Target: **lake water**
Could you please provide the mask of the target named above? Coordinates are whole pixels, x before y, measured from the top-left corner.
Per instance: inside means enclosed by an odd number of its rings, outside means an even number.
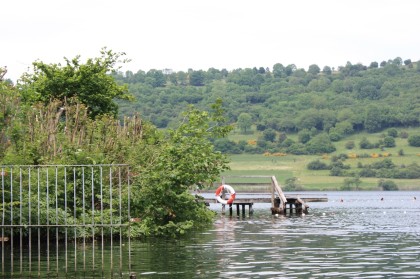
[[[148,243],[146,247],[142,244],[132,244],[136,260],[133,264],[133,270],[142,278],[420,278],[420,200],[414,201],[415,196],[420,198],[420,192],[327,192],[329,201],[325,203],[311,203],[309,213],[305,215],[271,216],[270,205],[254,205],[254,214],[250,217],[239,217],[219,214],[212,229],[196,235],[188,240]],[[221,206],[212,204],[212,208],[220,211]]]
[[[132,241],[131,246],[131,268],[138,278],[420,278],[420,192],[324,192],[330,201],[323,203],[310,203],[309,214],[303,215],[289,214],[285,216],[272,216],[269,204],[254,204],[254,213],[250,216],[231,216],[221,214],[221,204],[211,204],[211,208],[219,213],[212,228],[180,240],[164,240]],[[83,278],[96,278],[104,275],[87,273],[83,273]],[[115,272],[113,276],[128,278],[128,272],[119,273]],[[112,276],[106,272],[104,277]],[[310,196],[310,192],[303,193]]]

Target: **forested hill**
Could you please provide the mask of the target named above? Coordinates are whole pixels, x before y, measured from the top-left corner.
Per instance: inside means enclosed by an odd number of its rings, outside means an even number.
[[[341,66],[336,69],[326,66],[322,69],[316,65],[309,66],[308,70],[298,68],[294,65],[285,66],[279,63],[275,64],[272,69],[261,67],[238,69],[230,71],[211,68],[206,71],[173,72],[169,70],[162,71],[156,70],[120,73],[114,77],[120,82],[128,84],[129,90],[137,99],[131,103],[120,103],[120,114],[129,115],[136,110],[145,118],[150,119],[157,127],[165,128],[185,110],[187,104],[193,104],[199,108],[206,108],[218,98],[222,99],[231,122],[236,124],[243,132],[247,131],[251,124],[256,124],[258,130],[263,132],[267,140],[277,141],[271,137],[286,136],[291,133],[303,133],[309,130],[311,135],[317,134],[327,136],[333,141],[359,131],[376,132],[392,127],[415,127],[420,125],[420,62],[413,62],[409,59],[403,61],[400,57],[379,63],[373,62],[368,66],[347,62],[346,66]]]

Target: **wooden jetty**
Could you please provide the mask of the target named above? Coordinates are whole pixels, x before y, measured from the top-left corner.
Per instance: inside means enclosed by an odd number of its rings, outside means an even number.
[[[272,214],[284,214],[288,213],[307,214],[309,207],[308,202],[327,202],[328,198],[325,196],[311,197],[299,194],[291,194],[285,195],[282,190],[275,176],[239,176],[241,177],[256,178],[254,177],[263,178],[271,178],[271,197],[264,198],[258,197],[236,198],[232,204],[228,205],[230,215],[233,215],[233,207],[236,207],[236,210],[238,217],[242,211],[242,215],[246,215],[246,206],[248,206],[248,211],[251,215],[253,211],[252,207],[254,203],[271,203],[271,210]],[[204,202],[209,203],[218,203],[215,198],[211,199],[207,198]],[[225,212],[225,205],[222,205],[222,211]],[[226,184],[223,177],[222,184]]]

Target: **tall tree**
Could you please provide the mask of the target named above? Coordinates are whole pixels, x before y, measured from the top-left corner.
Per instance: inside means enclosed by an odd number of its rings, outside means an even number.
[[[245,133],[251,128],[252,124],[252,117],[250,114],[246,113],[241,113],[238,118],[237,124],[240,129],[242,133]]]
[[[324,66],[322,72],[326,75],[330,75],[332,74],[332,70],[331,67],[327,66]]]
[[[311,65],[310,65],[307,72],[310,74],[316,75],[320,73],[320,67],[318,65],[314,64],[313,64]]]
[[[125,53],[115,53],[103,47],[100,58],[90,58],[83,64],[78,56],[71,60],[64,58],[67,65],[55,64],[46,64],[40,61],[33,62],[34,74],[25,74],[20,82],[19,86],[21,90],[24,102],[31,103],[42,102],[46,105],[53,100],[59,100],[63,102],[74,97],[87,106],[89,115],[92,118],[104,114],[111,114],[116,116],[118,112],[118,106],[115,102],[116,99],[130,99],[131,95],[128,92],[127,86],[118,84],[110,74],[118,70],[117,64],[126,62],[129,60],[119,60]]]
[[[202,70],[198,70],[200,71],[192,71],[189,76],[190,85],[195,86],[203,86],[205,81],[205,72]]]

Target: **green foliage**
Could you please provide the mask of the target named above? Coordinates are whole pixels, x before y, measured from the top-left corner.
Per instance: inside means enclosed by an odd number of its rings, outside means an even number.
[[[302,187],[298,182],[297,183],[298,179],[297,177],[289,177],[291,178],[287,178],[285,182],[284,189],[282,190],[287,191],[297,191],[302,190]]]
[[[87,107],[76,99],[68,99],[64,102],[54,101],[46,103],[34,103],[31,107],[23,105],[12,97],[14,89],[9,92],[2,90],[0,100],[4,108],[2,125],[8,128],[2,129],[5,139],[10,139],[10,144],[4,144],[0,160],[3,165],[78,164],[78,165],[124,163],[132,165],[132,173],[140,174],[133,177],[131,185],[133,189],[131,207],[132,215],[141,217],[142,221],[132,229],[138,235],[158,235],[173,236],[184,234],[190,230],[206,226],[212,222],[213,214],[199,198],[190,194],[189,188],[196,183],[210,183],[219,178],[221,172],[229,168],[226,156],[214,150],[213,141],[225,136],[232,130],[232,126],[227,124],[221,100],[216,100],[208,112],[199,110],[191,106],[185,114],[183,120],[175,130],[168,129],[164,134],[136,115],[119,120],[109,115],[96,115],[95,120],[90,117]],[[87,213],[68,216],[68,223],[79,223],[82,217],[96,219],[100,217]],[[39,216],[43,219],[49,209],[47,204]],[[89,236],[92,231],[80,231],[79,235]],[[111,213],[111,209],[104,208],[104,218]],[[77,195],[73,202],[77,211],[79,199]],[[69,213],[60,210],[60,218]],[[74,178],[80,183],[79,172]],[[10,201],[4,200],[5,204],[10,205]],[[44,202],[47,197],[40,197]],[[88,182],[85,187],[90,187]]]
[[[398,137],[398,133],[397,129],[393,128],[391,128],[387,130],[388,137],[389,136],[394,138]]]
[[[343,184],[341,188],[343,190],[352,190],[354,186],[355,190],[359,190],[359,187],[362,182],[358,176],[354,176],[356,177],[346,178],[344,179]]]
[[[373,144],[365,137],[363,137],[359,143],[359,147],[362,149],[370,149],[374,148],[374,144]]]
[[[233,123],[237,121],[241,113],[248,113],[259,125],[259,131],[263,127],[294,134],[302,129],[327,131],[334,126],[334,134],[341,138],[362,130],[374,132],[395,127],[417,127],[420,123],[417,111],[415,94],[419,84],[417,70],[406,67],[401,63],[394,63],[395,59],[379,68],[374,65],[369,68],[363,65],[348,63],[332,73],[319,73],[316,65],[311,65],[307,72],[292,64],[285,67],[280,62],[274,65],[271,73],[262,68],[235,69],[230,72],[212,68],[207,71],[176,72],[165,75],[167,84],[161,87],[148,86],[144,79],[146,74],[115,75],[119,82],[130,84],[130,90],[137,99],[134,104],[122,103],[121,111],[125,113],[132,111],[134,106],[140,109],[141,114],[163,128],[171,124],[170,121],[161,121],[176,118],[180,109],[186,102],[202,108],[207,106],[219,97],[223,99],[229,115],[229,120]],[[345,127],[340,127],[342,122]]]
[[[388,136],[384,138],[383,143],[385,147],[389,147],[389,148],[397,146],[396,145],[394,137],[390,136]]]
[[[298,134],[298,139],[300,143],[305,144],[311,139],[311,134],[309,130],[308,129],[305,129],[301,130]]]
[[[202,112],[191,106],[184,116],[184,120],[178,128],[167,131],[164,143],[159,145],[154,153],[152,164],[143,164],[139,170],[142,174],[134,187],[139,190],[135,192],[134,203],[136,209],[133,214],[136,214],[142,218],[141,232],[146,235],[178,235],[193,227],[196,228],[211,221],[213,216],[211,212],[207,210],[204,202],[197,202],[195,197],[189,193],[189,187],[199,182],[204,183],[210,183],[216,180],[221,172],[228,169],[228,159],[219,152],[215,151],[210,139],[225,137],[233,127],[226,125],[220,100],[213,107],[213,112]],[[138,156],[143,155],[139,152]]]
[[[330,153],[335,151],[336,149],[335,147],[330,140],[330,139],[327,134],[319,134],[311,139],[307,144],[307,148],[306,146],[307,151],[311,154],[315,154]]]
[[[118,111],[118,105],[113,101],[117,99],[130,99],[127,86],[118,84],[109,74],[117,69],[115,67],[123,53],[116,53],[103,49],[100,58],[88,59],[85,64],[81,63],[79,55],[71,60],[65,58],[66,65],[62,66],[59,64],[46,64],[40,61],[34,62],[34,73],[24,75],[19,86],[21,90],[24,102],[31,104],[39,102],[46,104],[54,100],[59,100],[63,103],[75,97],[80,101],[87,106],[89,115],[92,119],[99,115],[108,114],[117,115]]]
[[[385,191],[394,191],[398,190],[398,186],[397,185],[394,181],[390,180],[384,180],[382,179],[378,181],[378,187],[382,188]]]
[[[271,142],[274,142],[276,138],[276,132],[272,129],[266,129],[268,130],[264,130],[263,135],[264,140]]]
[[[307,169],[312,170],[325,170],[330,169],[330,166],[327,164],[323,162],[322,163],[319,159],[317,160],[312,161],[307,164]]]
[[[241,113],[238,118],[237,124],[241,131],[241,132],[245,134],[246,133],[250,130],[252,123],[252,117],[250,114],[246,113]]]
[[[410,146],[419,147],[420,147],[420,135],[413,135],[408,137],[408,142]]]
[[[205,72],[201,70],[197,71],[192,71],[190,74],[190,84],[193,86],[203,86],[205,81]]]

